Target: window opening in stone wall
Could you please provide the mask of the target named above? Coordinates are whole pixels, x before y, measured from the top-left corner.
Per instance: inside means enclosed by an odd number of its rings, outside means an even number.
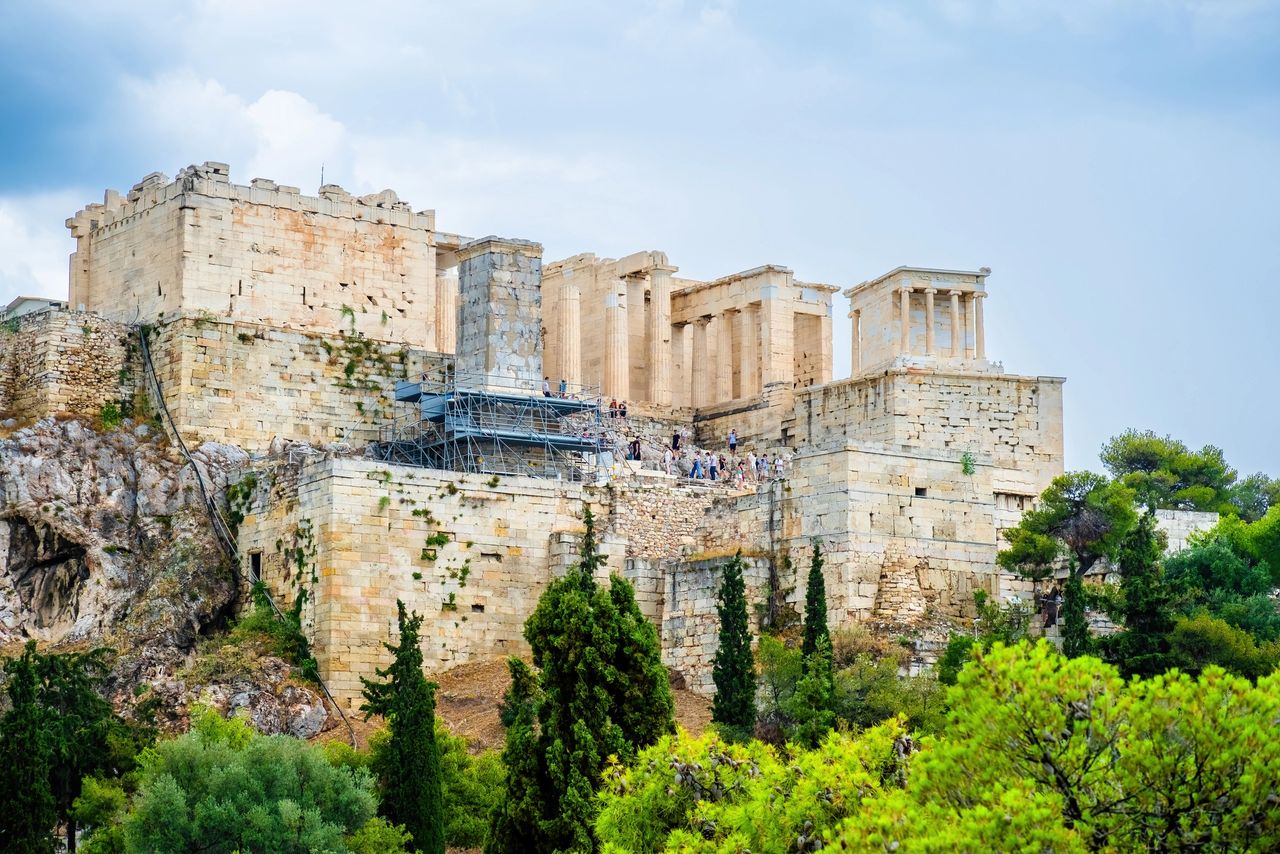
[[[261,561],[262,555],[261,551],[253,551],[249,553],[251,577],[256,581],[261,579]]]
[[[470,610],[474,613],[485,613],[485,605],[478,603],[473,603]]]
[[[927,487],[916,487],[914,491],[916,497],[927,497]]]

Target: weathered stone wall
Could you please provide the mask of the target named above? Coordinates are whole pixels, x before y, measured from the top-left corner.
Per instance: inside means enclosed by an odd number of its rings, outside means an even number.
[[[126,410],[133,399],[135,383],[139,376],[136,351],[128,327],[87,312],[59,310],[48,310],[22,316],[0,325],[0,409],[9,417],[33,421],[49,415],[68,414],[89,417],[98,415],[107,403],[116,403]]]
[[[377,341],[350,332],[327,335],[248,323],[182,318],[155,328],[151,346],[152,357],[170,413],[184,438],[232,443],[254,452],[266,449],[275,437],[313,443],[344,441],[358,446],[378,438],[379,430],[391,421],[395,381],[437,368],[442,355]]]
[[[935,371],[892,371],[796,392],[795,432],[798,444],[815,445],[847,439],[925,450],[953,451],[989,455],[998,470],[994,485],[1002,492],[1036,496],[1063,470],[1062,398],[1060,378]]]
[[[662,485],[640,485],[616,489],[609,529],[626,541],[627,558],[640,558],[652,561],[677,557],[686,551],[696,550],[699,545],[698,533],[707,510],[718,497],[714,490]]]
[[[480,378],[497,388],[522,388],[538,393],[543,379],[542,360],[541,246],[536,243],[487,237],[466,244],[459,251],[460,309],[457,344],[457,371],[467,384],[480,384]]]
[[[226,164],[208,163],[183,169],[173,182],[156,172],[144,179],[124,198],[109,190],[102,205],[90,205],[66,222],[78,244],[71,265],[71,303],[124,323],[153,323],[182,314],[198,314],[334,334],[353,328],[367,337],[437,350],[437,274],[433,211],[414,212],[390,190],[357,199],[333,184],[322,187],[318,196],[300,196],[299,189],[256,178],[250,186],[231,184]]]
[[[528,651],[522,636],[523,624],[552,577],[574,559],[574,539],[582,530],[583,490],[575,485],[527,478],[503,478],[495,483],[485,476],[386,465],[366,459],[332,457],[301,465],[293,485],[262,483],[240,529],[240,548],[246,562],[258,553],[264,579],[278,598],[292,602],[299,583],[309,587],[308,624],[322,672],[338,699],[353,709],[359,704],[360,678],[388,661],[381,643],[394,637],[396,599],[424,616],[423,651],[427,668],[437,670],[478,658]],[[619,550],[613,547],[609,562],[617,572],[623,570]],[[268,490],[277,490],[276,500],[268,499]]]
[[[1155,510],[1158,527],[1168,536],[1167,553],[1173,554],[1187,547],[1190,536],[1195,533],[1209,530],[1216,526],[1220,517],[1216,512],[1176,510]]]

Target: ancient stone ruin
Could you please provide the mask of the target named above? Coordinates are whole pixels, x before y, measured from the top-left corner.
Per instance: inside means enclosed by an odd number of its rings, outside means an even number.
[[[66,221],[74,237],[69,304],[15,319],[0,343],[0,406],[25,418],[118,406],[135,413],[161,411],[189,446],[213,440],[249,453],[229,503],[243,579],[262,578],[282,602],[306,590],[305,626],[324,678],[343,704],[358,705],[359,679],[384,662],[398,598],[426,616],[424,655],[433,668],[524,650],[521,628],[546,583],[574,561],[586,504],[595,509],[610,570],[633,580],[642,609],[658,627],[668,665],[696,689],[709,689],[719,561],[740,549],[748,559],[748,596],[801,602],[810,546],[824,543],[830,622],[865,621],[886,631],[923,637],[970,616],[975,589],[1000,597],[1026,589],[994,565],[999,538],[1063,467],[1062,378],[1012,375],[988,358],[982,308],[990,272],[901,267],[845,290],[852,307],[852,377],[832,380],[832,285],[800,281],[787,266],[766,265],[705,282],[682,277],[665,253],[645,250],[615,260],[588,253],[547,262],[538,243],[492,236],[477,240],[437,230],[434,210],[415,211],[390,191],[357,198],[330,184],[313,197],[264,179],[233,185],[225,163],[183,168],[174,180],[150,174],[124,195],[111,191]],[[454,385],[439,399],[438,422],[459,431],[458,393],[504,395],[533,412],[557,412],[526,431],[564,438],[571,465],[509,471],[474,453],[468,466],[410,464],[385,452],[399,424],[425,420],[422,385],[433,377]],[[715,482],[687,477],[691,461],[707,450],[726,457],[728,472]],[[769,473],[736,477],[737,459],[769,457]],[[30,551],[29,535],[17,531],[9,540]]]

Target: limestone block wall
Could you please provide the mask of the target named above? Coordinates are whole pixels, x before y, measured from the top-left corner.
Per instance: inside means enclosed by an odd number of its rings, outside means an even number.
[[[208,163],[183,169],[172,182],[156,172],[135,186],[125,198],[109,190],[102,204],[90,205],[66,222],[78,244],[71,260],[71,303],[119,321],[152,323],[181,314],[204,312],[217,317],[335,334],[352,326],[367,337],[436,350],[446,339],[437,335],[437,277],[433,211],[414,212],[391,191],[356,198],[333,184],[321,188],[317,196],[300,195],[299,189],[256,178],[250,186],[231,184],[226,164]]]
[[[972,590],[979,588],[996,593],[994,506],[991,495],[992,462],[978,457],[973,475],[964,474],[959,452],[922,452],[852,443],[842,448],[802,450],[793,461],[792,473],[781,487],[781,543],[799,567],[807,566],[808,550],[815,538],[822,540],[827,557],[827,593],[831,622],[840,624],[850,619],[910,627],[927,614],[953,618],[967,617],[972,605]],[[797,569],[797,600],[803,599],[804,574]]]
[[[718,497],[713,491],[658,485],[635,485],[615,490],[609,529],[625,541],[627,559],[638,558],[650,561],[679,557],[683,551],[697,549],[700,543],[699,531],[707,510]]]
[[[499,388],[517,387],[540,391],[543,376],[542,359],[541,246],[536,243],[487,237],[464,245],[459,251],[460,309],[457,344],[457,369],[460,376],[485,378]]]
[[[1036,496],[1063,470],[1062,378],[1024,377],[1000,374],[889,370],[883,373],[796,391],[795,428],[798,443],[815,445],[848,439],[930,450],[959,451],[988,455],[999,470],[994,481],[1002,492]]]
[[[436,369],[444,357],[427,351],[373,340],[346,331],[325,335],[250,323],[181,318],[155,328],[150,347],[169,411],[187,441],[216,441],[234,443],[249,451],[266,450],[274,437],[312,443],[345,441],[358,446],[378,438],[380,429],[391,421],[395,381]]]
[[[663,572],[666,578],[663,621],[660,633],[664,663],[683,678],[687,687],[699,693],[710,694],[714,692],[712,668],[718,644],[719,621],[716,605],[726,556],[665,565]],[[744,577],[748,607],[766,600],[769,587],[769,559],[762,557],[745,557]],[[756,630],[755,619],[752,613],[753,635]]]
[[[58,413],[90,417],[98,415],[105,404],[116,403],[126,410],[134,395],[135,383],[139,377],[137,350],[132,341],[128,327],[87,312],[60,310],[48,310],[20,316],[0,325],[0,409],[9,417],[33,420]]]
[[[262,483],[238,533],[243,560],[259,562],[264,579],[277,596],[291,602],[300,583],[310,590],[306,614],[315,654],[332,692],[352,710],[359,706],[360,678],[389,660],[382,643],[394,636],[396,599],[424,616],[423,653],[427,668],[437,670],[482,657],[527,651],[521,628],[553,574],[553,556],[564,559],[563,533],[580,534],[584,493],[577,485],[525,478],[503,478],[495,485],[488,477],[388,465],[366,459],[330,457],[298,467],[293,486]],[[296,494],[295,500],[269,500],[271,490]]]
[[[1173,554],[1187,547],[1190,536],[1194,533],[1210,530],[1217,525],[1220,517],[1216,512],[1173,510],[1155,510],[1158,526],[1168,537],[1167,553]]]

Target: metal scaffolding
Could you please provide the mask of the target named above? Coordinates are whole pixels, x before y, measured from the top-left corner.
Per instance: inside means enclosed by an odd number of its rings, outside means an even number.
[[[458,374],[449,368],[413,380],[396,382],[397,415],[393,423],[385,427],[373,453],[380,459],[394,463],[463,472],[525,476],[586,482],[596,481],[606,446],[599,387],[569,386],[562,395],[558,384],[553,385],[551,397],[543,394],[540,385],[481,375]]]

